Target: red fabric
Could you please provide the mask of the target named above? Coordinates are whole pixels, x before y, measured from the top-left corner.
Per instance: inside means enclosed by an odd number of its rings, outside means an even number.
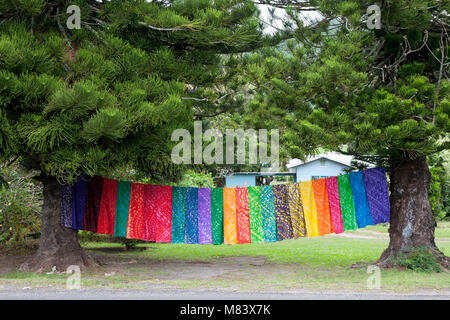
[[[334,231],[337,234],[343,232],[343,221],[341,212],[339,196],[338,181],[337,177],[331,177],[326,179],[326,184],[328,196],[329,205],[330,205],[331,218]]]
[[[157,190],[157,186],[153,185],[145,185],[144,192],[144,221],[143,236],[143,240],[150,241],[155,241],[156,237],[156,214],[157,206],[156,202]]]
[[[319,230],[320,235],[330,234],[334,232],[332,223],[327,191],[326,186],[326,179],[317,179],[312,181],[313,188],[314,192],[314,197],[316,202],[317,218],[318,218]]]
[[[171,243],[172,225],[172,187],[168,186],[157,186],[156,189],[156,228],[155,241],[159,243]]]
[[[237,236],[239,244],[247,243],[251,243],[251,236],[250,227],[249,212],[248,193],[247,188],[242,187],[240,188],[238,187],[236,191],[236,204],[237,226]]]
[[[128,218],[126,238],[135,239],[143,239],[144,231],[144,197],[145,185],[137,183],[132,183],[131,190],[129,211]]]
[[[114,235],[115,217],[116,207],[117,185],[118,184],[117,180],[105,179],[103,181],[102,193],[99,218],[98,222],[97,233],[103,234]]]

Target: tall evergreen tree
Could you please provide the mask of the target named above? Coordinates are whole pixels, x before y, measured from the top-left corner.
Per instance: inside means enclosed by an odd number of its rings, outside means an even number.
[[[284,19],[284,27],[293,38],[278,50],[270,49],[248,57],[246,62],[248,79],[253,85],[251,92],[254,97],[247,107],[247,121],[261,127],[276,126],[283,130],[282,143],[292,156],[300,157],[316,152],[318,147],[325,147],[355,155],[362,159],[374,161],[389,168],[391,206],[390,243],[378,262],[382,266],[393,266],[396,258],[422,246],[430,249],[443,266],[450,267],[450,259],[441,253],[435,244],[434,235],[435,223],[429,201],[430,172],[425,157],[449,147],[450,112],[449,47],[450,38],[448,33],[450,1],[383,0],[379,3],[380,15],[377,22],[377,11],[367,11],[374,1],[297,0],[296,1],[259,1],[286,10],[289,19]],[[272,17],[275,21],[281,14],[275,11]]]
[[[257,7],[250,1],[224,0],[149,1],[141,0],[118,0],[106,1],[84,0],[0,0],[0,160],[19,158],[26,168],[39,170],[44,192],[41,238],[38,252],[33,258],[22,265],[22,270],[44,270],[55,266],[63,272],[68,265],[88,266],[94,263],[78,244],[77,232],[60,227],[60,184],[73,181],[80,175],[108,174],[109,170],[131,166],[151,178],[169,180],[178,178],[180,169],[171,162],[171,132],[177,128],[190,128],[195,115],[202,115],[236,105],[232,92],[227,92],[227,64],[221,55],[247,51],[274,41],[262,35],[257,15]],[[69,28],[73,23],[76,27],[76,11],[66,11],[70,5],[79,6],[81,14],[80,28]]]

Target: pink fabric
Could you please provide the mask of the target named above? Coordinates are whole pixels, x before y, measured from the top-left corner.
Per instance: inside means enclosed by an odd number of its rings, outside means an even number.
[[[151,185],[145,185],[144,196],[144,221],[143,240],[148,241],[155,241],[156,237],[156,219],[157,215],[156,213],[157,207],[156,202],[157,190],[157,186]]]
[[[338,182],[337,177],[330,177],[326,179],[326,186],[328,195],[329,207],[330,205],[331,218],[335,234],[336,233],[343,233],[343,223],[340,205],[339,195]]]

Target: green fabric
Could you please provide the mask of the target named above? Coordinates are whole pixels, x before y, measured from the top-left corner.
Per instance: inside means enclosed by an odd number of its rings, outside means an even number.
[[[213,244],[215,245],[224,244],[223,218],[223,188],[211,188],[211,218],[212,236]]]
[[[131,186],[131,182],[126,182],[120,181],[118,182],[117,193],[116,207],[114,237],[126,237],[128,218],[129,206],[130,202]]]
[[[185,243],[185,226],[186,204],[186,200],[187,188],[183,187],[173,187],[172,190],[172,239],[171,237],[172,243]]]
[[[337,176],[338,182],[339,194],[340,204],[342,215],[344,231],[351,230],[356,230],[358,227],[356,218],[355,213],[355,209],[352,191],[349,177],[349,173],[344,175]]]
[[[260,201],[261,189],[260,187],[248,187],[248,191],[249,213],[250,220],[251,242],[256,243],[264,242],[264,232],[262,222],[261,205]]]

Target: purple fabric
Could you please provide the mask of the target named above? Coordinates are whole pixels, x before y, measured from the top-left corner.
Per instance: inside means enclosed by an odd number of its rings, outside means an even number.
[[[383,167],[377,167],[368,169],[363,172],[363,177],[366,190],[367,197],[372,215],[373,220],[374,224],[389,222],[390,218],[390,210],[389,193],[385,170]]]
[[[75,184],[74,188],[73,205],[73,224],[72,228],[76,230],[82,230],[83,224],[84,213],[86,204],[87,188],[87,181],[86,177],[81,177]]]
[[[65,227],[66,228],[72,228],[73,226],[73,187],[74,186],[66,184],[68,185],[62,185],[61,188],[61,226]]]
[[[211,216],[211,188],[199,188],[198,195],[198,207],[199,221],[198,219],[199,227],[199,244],[213,244],[212,239]]]

